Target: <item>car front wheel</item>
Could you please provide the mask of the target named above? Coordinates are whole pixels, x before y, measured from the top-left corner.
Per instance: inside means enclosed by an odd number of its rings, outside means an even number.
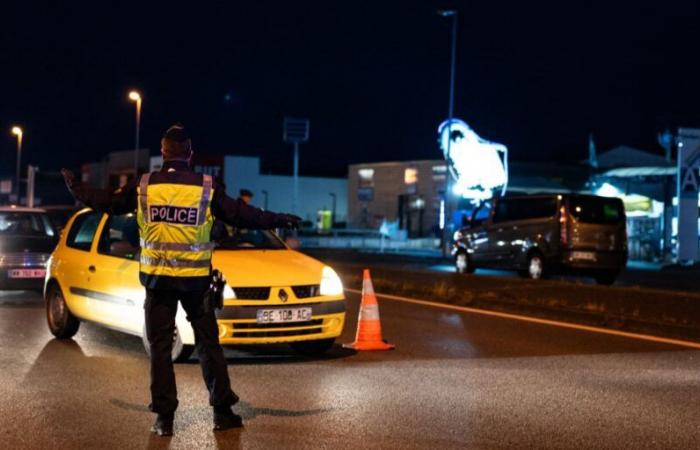
[[[194,346],[183,344],[177,325],[174,331],[172,348],[171,353],[172,362],[183,362],[189,359],[194,350]],[[144,325],[142,336],[142,341],[147,354],[150,356],[151,352],[150,345],[147,336],[145,324]]]
[[[69,310],[60,288],[57,284],[53,284],[47,289],[46,296],[46,305],[47,321],[50,331],[56,338],[63,339],[68,339],[74,336],[77,332],[79,328],[80,322]]]
[[[537,253],[532,253],[528,258],[527,264],[527,268],[525,272],[525,277],[532,279],[540,279],[544,277],[545,273],[544,259],[541,254]]]

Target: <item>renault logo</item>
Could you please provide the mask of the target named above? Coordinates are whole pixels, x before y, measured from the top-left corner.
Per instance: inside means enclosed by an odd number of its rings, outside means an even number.
[[[288,299],[288,295],[284,289],[280,289],[278,293],[278,296],[280,300],[284,303],[285,301],[286,303]]]

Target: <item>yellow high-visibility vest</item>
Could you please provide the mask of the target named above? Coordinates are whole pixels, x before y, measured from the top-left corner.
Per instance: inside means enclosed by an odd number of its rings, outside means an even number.
[[[210,275],[211,258],[214,245],[210,240],[210,236],[213,220],[210,207],[214,192],[212,177],[204,174],[202,185],[196,185],[165,183],[149,184],[151,173],[142,175],[138,188],[138,204],[137,219],[140,231],[141,243],[140,272],[150,275],[176,277],[198,277]]]

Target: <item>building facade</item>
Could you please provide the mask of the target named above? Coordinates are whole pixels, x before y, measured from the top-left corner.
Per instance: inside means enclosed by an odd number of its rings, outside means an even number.
[[[444,196],[447,170],[444,160],[422,160],[418,161],[369,163],[350,165],[348,175],[348,227],[378,229],[384,221],[399,223],[399,229],[407,230],[409,237],[437,236],[439,228],[439,222],[442,200]]]

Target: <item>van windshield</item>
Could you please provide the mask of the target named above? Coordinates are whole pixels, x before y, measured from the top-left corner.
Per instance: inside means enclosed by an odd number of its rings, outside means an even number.
[[[570,214],[580,222],[598,224],[616,224],[624,220],[625,216],[623,202],[617,198],[611,198],[588,196],[571,196],[569,202]]]

